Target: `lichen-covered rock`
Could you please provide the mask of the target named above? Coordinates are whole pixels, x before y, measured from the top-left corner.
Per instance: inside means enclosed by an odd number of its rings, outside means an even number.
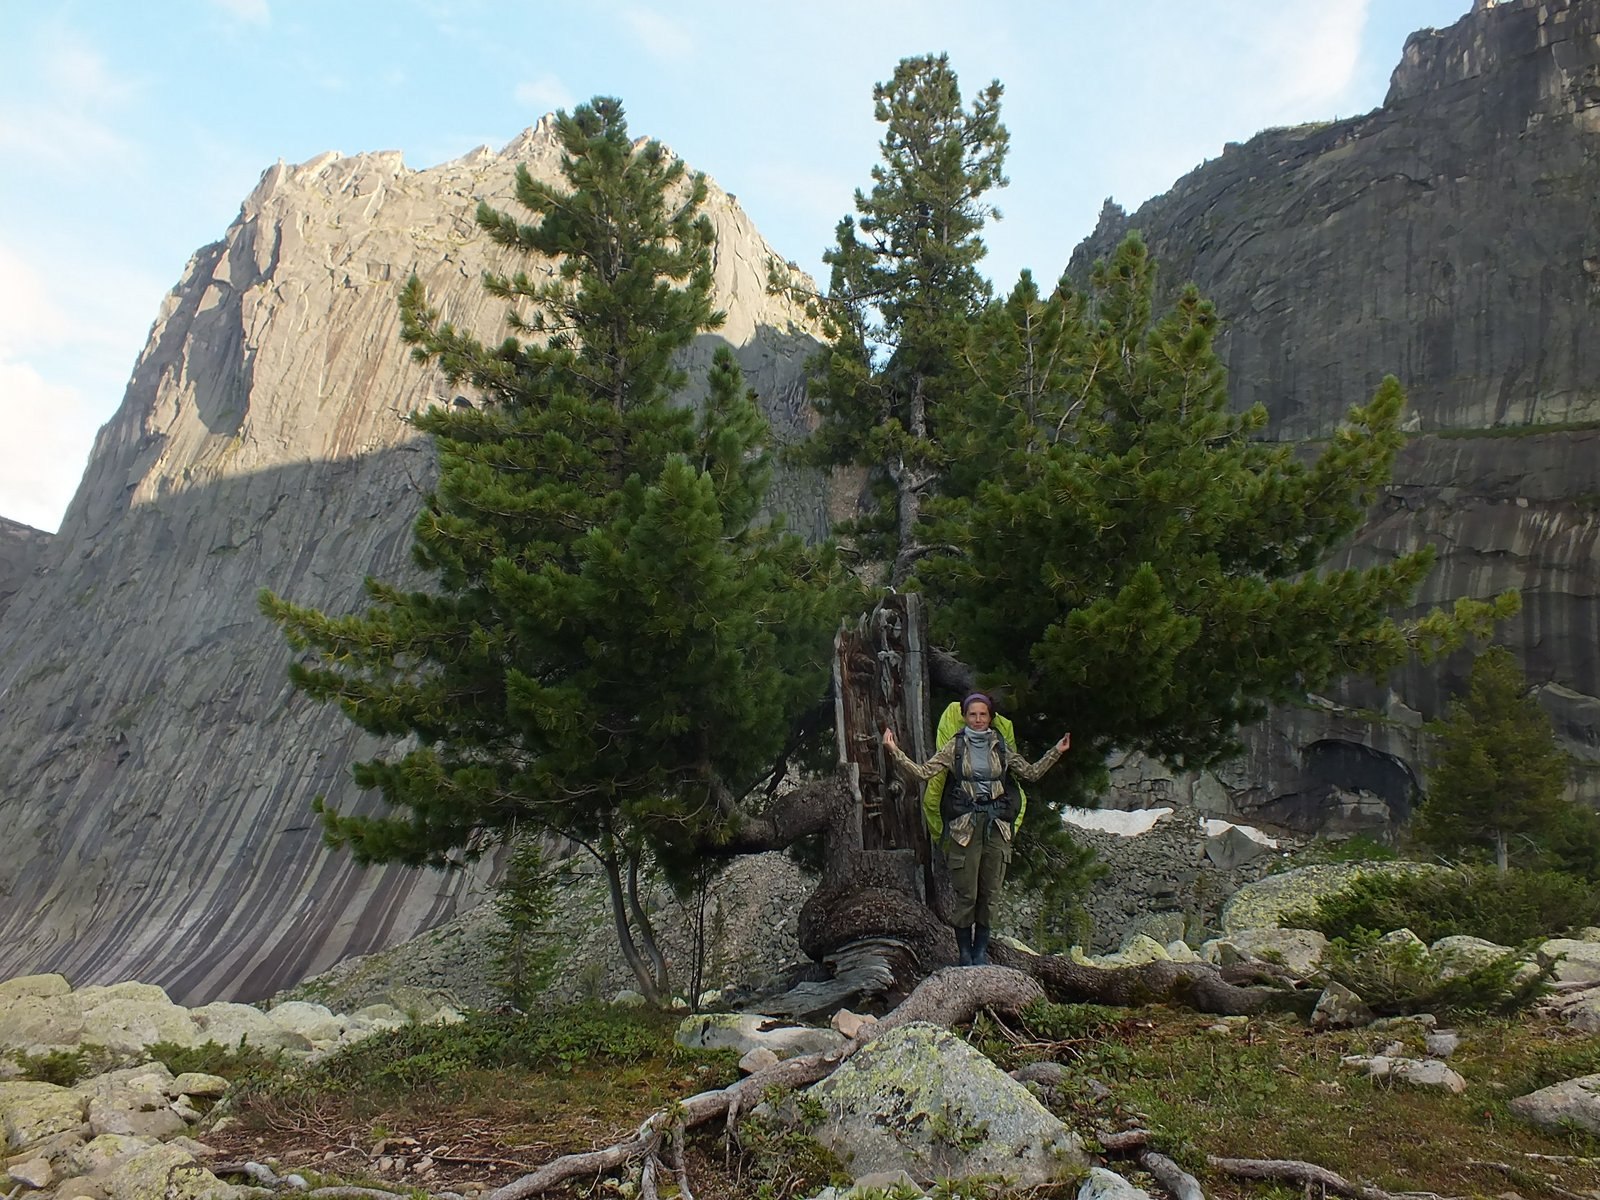
[[[1436,940],[1429,948],[1429,952],[1439,967],[1442,978],[1448,979],[1469,973],[1474,970],[1491,964],[1513,951],[1509,948],[1485,939],[1464,935],[1453,935]]]
[[[1526,1120],[1546,1128],[1560,1129],[1570,1124],[1591,1133],[1600,1134],[1600,1073],[1564,1081],[1512,1100],[1509,1105],[1511,1111]]]
[[[1149,1194],[1116,1173],[1101,1167],[1092,1167],[1077,1194],[1077,1200],[1151,1200]]]
[[[1312,1013],[1311,1022],[1313,1029],[1327,1030],[1360,1027],[1372,1021],[1374,1014],[1362,999],[1351,989],[1335,981],[1330,981],[1321,993]]]
[[[1538,947],[1538,954],[1542,962],[1548,962],[1562,956],[1555,969],[1555,978],[1561,982],[1600,982],[1600,942],[1595,942],[1564,938],[1548,939]]]
[[[1432,1059],[1415,1059],[1401,1056],[1377,1055],[1373,1056],[1351,1056],[1343,1060],[1346,1065],[1363,1068],[1369,1077],[1380,1079],[1392,1079],[1410,1086],[1441,1090],[1457,1096],[1468,1088],[1465,1079],[1442,1062]]]
[[[1322,899],[1336,894],[1360,878],[1375,874],[1413,874],[1439,872],[1445,869],[1431,864],[1400,862],[1360,862],[1314,865],[1267,876],[1243,886],[1224,904],[1219,918],[1223,933],[1278,927],[1293,913],[1311,909]]]
[[[345,1019],[334,1014],[324,1005],[301,1001],[289,1001],[272,1007],[265,1016],[281,1029],[304,1038],[314,1046],[319,1044],[328,1045],[338,1042],[347,1027]]]
[[[84,1009],[81,1040],[121,1053],[133,1053],[156,1042],[171,1042],[181,1046],[197,1045],[198,1032],[186,1009],[171,1003],[163,995],[161,999],[116,996],[105,998]]]
[[[8,1163],[4,1172],[14,1183],[33,1190],[41,1190],[50,1186],[56,1177],[56,1172],[51,1162],[43,1158],[32,1158],[24,1161]]]
[[[794,1025],[782,1020],[757,1014],[729,1013],[725,1014],[702,1014],[684,1018],[674,1037],[680,1045],[699,1049],[732,1048],[744,1053],[757,1048],[770,1049],[780,1058],[839,1049],[847,1039],[836,1030]]]
[[[1328,939],[1319,931],[1281,928],[1240,929],[1223,937],[1209,940],[1200,947],[1200,957],[1210,963],[1225,965],[1248,958],[1280,962],[1298,977],[1304,978],[1316,969],[1327,949]]]
[[[110,1173],[104,1181],[110,1200],[238,1200],[239,1189],[220,1180],[196,1162],[190,1154],[175,1146],[161,1145],[139,1154]]]
[[[153,1139],[124,1134],[105,1133],[95,1136],[68,1156],[72,1173],[81,1176],[105,1176],[132,1159],[156,1146],[158,1142]]]
[[[958,1037],[935,1025],[914,1023],[891,1030],[869,1044],[821,1082],[784,1102],[779,1111],[843,1160],[852,1172],[904,1170],[922,1185],[942,1177],[1002,1174],[1016,1187],[1037,1186],[1071,1176],[1088,1165],[1079,1137],[1069,1131],[1022,1086]],[[819,1124],[810,1126],[803,1114],[819,1105],[824,1115]]]
[[[24,1150],[48,1137],[81,1128],[85,1120],[86,1108],[84,1098],[70,1089],[42,1082],[11,1081],[0,1083],[0,1132],[4,1133],[5,1147],[13,1153]]]
[[[229,1090],[230,1084],[227,1079],[213,1074],[194,1072],[184,1072],[175,1077],[168,1090],[168,1094],[213,1099],[220,1098]]]
[[[49,997],[67,994],[71,989],[69,982],[60,974],[44,974],[40,975],[27,975],[0,981],[0,1006],[22,996]]]
[[[201,1042],[212,1041],[231,1049],[244,1044],[259,1049],[270,1050],[281,1049],[302,1052],[311,1050],[311,1042],[302,1034],[273,1021],[266,1013],[252,1006],[233,1002],[214,1002],[190,1010],[190,1016],[196,1027]]]

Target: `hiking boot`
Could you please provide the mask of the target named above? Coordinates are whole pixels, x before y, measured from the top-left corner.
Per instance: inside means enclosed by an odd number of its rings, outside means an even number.
[[[990,927],[981,925],[974,926],[971,944],[971,952],[970,959],[971,965],[979,966],[988,964],[988,948],[990,936]]]
[[[955,928],[955,935],[959,953],[958,962],[960,966],[969,966],[973,964],[973,941],[971,929],[966,927]]]

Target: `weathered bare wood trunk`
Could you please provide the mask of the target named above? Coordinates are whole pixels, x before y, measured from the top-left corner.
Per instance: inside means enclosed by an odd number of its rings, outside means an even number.
[[[949,887],[935,858],[921,810],[921,788],[892,769],[882,744],[881,729],[892,726],[909,754],[920,759],[932,755],[925,615],[920,596],[894,594],[885,598],[872,612],[839,632],[835,644],[836,733],[840,773],[850,792],[849,817],[832,833],[843,843],[826,856],[824,880],[800,914],[801,947],[819,962],[853,941],[889,938],[904,949],[893,966],[897,982],[906,988],[933,969],[954,960],[953,935],[939,917]]]

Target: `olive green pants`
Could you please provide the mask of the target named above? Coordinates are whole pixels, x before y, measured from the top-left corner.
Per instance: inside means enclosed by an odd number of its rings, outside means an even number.
[[[979,815],[971,841],[964,848],[945,837],[944,850],[956,898],[953,916],[954,927],[991,926],[1011,855],[1011,843],[1001,833],[996,822]]]

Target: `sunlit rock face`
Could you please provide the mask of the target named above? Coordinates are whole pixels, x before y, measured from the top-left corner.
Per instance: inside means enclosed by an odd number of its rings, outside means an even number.
[[[397,153],[325,156],[268,170],[221,241],[200,249],[163,305],[117,415],[104,427],[60,533],[46,544],[0,529],[0,808],[9,841],[0,857],[0,976],[58,970],[78,985],[132,977],[163,985],[178,1002],[261,997],[341,958],[398,942],[480,900],[487,867],[450,874],[354,867],[346,854],[325,851],[309,804],[321,792],[341,810],[369,805],[349,781],[349,763],[378,749],[336,715],[297,696],[286,684],[287,647],[255,608],[259,588],[338,612],[358,608],[364,575],[409,581],[410,526],[434,472],[430,449],[402,418],[453,393],[410,358],[398,338],[397,289],[415,271],[446,318],[489,338],[501,335],[505,307],[480,289],[484,269],[504,265],[471,219],[479,198],[507,207],[516,164],[555,182],[559,156],[548,120],[497,153],[484,149],[427,171],[408,170]],[[816,345],[803,312],[766,291],[769,250],[735,202],[713,185],[708,210],[717,228],[716,299],[728,321],[695,345],[689,366],[703,366],[722,341],[735,347],[781,438],[792,438],[808,420],[801,363]],[[778,478],[773,503],[813,537],[827,526],[822,487],[792,472]]]
[[[1272,415],[1271,436],[1294,440],[1322,438],[1390,372],[1408,389],[1414,435],[1368,525],[1338,565],[1374,563],[1424,544],[1436,547],[1439,561],[1421,596],[1428,605],[1519,588],[1525,611],[1497,636],[1518,651],[1574,763],[1573,796],[1600,806],[1600,432],[1583,426],[1600,422],[1600,39],[1600,2],[1482,2],[1447,31],[1422,31],[1409,38],[1383,108],[1354,119],[1265,132],[1203,165],[1130,216],[1109,203],[1096,233],[1075,252],[1072,271],[1080,275],[1131,228],[1144,232],[1169,287],[1191,280],[1215,301],[1226,325],[1220,344],[1238,404],[1264,403]],[[1386,831],[1405,818],[1424,774],[1418,726],[1462,687],[1471,658],[1460,654],[1440,666],[1415,666],[1377,685],[1354,683],[1304,710],[1280,713],[1251,735],[1249,757],[1215,779],[1161,781],[1162,788],[1200,803],[1281,818],[1296,827]],[[1133,774],[1123,802],[1137,804],[1150,788]]]

